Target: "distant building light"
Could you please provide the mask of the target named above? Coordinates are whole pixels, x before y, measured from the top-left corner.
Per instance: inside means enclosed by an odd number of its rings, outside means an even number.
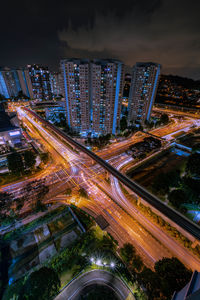
[[[13,131],[15,132],[10,132],[9,135],[11,136],[15,136],[20,135],[20,131]]]

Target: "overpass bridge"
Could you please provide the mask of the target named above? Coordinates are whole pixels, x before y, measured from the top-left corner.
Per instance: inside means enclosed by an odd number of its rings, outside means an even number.
[[[175,210],[164,203],[155,196],[150,193],[145,189],[135,182],[131,180],[112,166],[107,162],[85,147],[81,144],[77,142],[72,138],[52,124],[45,120],[41,117],[31,110],[27,108],[22,108],[27,112],[31,114],[34,118],[53,131],[53,133],[59,136],[63,140],[71,144],[75,148],[81,151],[89,156],[93,160],[100,165],[107,171],[115,177],[122,183],[152,206],[159,211],[165,216],[170,219],[181,228],[192,236],[200,242],[200,230],[199,226],[195,224],[191,221]]]
[[[192,148],[178,143],[175,142],[171,144],[171,145],[176,147],[187,152],[192,153]],[[198,150],[199,151],[195,151],[200,154],[200,151]]]
[[[174,142],[170,144],[172,145],[170,146],[174,146],[178,148],[188,152],[192,152],[192,148],[191,147],[187,147],[187,146]]]
[[[154,134],[147,131],[141,131],[144,133],[150,136],[160,140],[161,141],[166,141],[165,138],[160,137],[155,135]]]

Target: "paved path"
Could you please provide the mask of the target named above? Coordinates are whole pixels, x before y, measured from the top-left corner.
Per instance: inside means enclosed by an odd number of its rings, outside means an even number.
[[[124,300],[128,298],[133,300],[135,299],[128,288],[126,286],[121,280],[109,272],[108,271],[100,270],[93,270],[83,274],[69,284],[54,300],[73,300],[78,299],[78,296],[83,289],[87,286],[94,284],[106,285],[107,286],[114,290],[120,300]]]

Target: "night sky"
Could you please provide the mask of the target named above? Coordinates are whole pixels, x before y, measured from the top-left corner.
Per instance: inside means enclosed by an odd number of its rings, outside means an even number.
[[[1,39],[0,46],[0,66],[7,66],[12,67],[23,66],[29,63],[41,63],[49,65],[50,69],[57,70],[60,58],[79,57],[117,58],[132,66],[137,61],[151,61],[161,63],[163,68],[162,72],[168,74],[170,73],[200,79],[200,1],[196,0],[134,0],[114,1],[106,0],[96,1],[56,0],[8,1],[1,2],[0,8],[0,35]]]

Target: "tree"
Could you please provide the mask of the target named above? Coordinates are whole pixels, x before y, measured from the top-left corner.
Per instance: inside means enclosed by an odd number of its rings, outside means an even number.
[[[14,98],[15,100],[26,99],[31,99],[26,95],[24,94],[22,90],[21,89],[18,93],[18,95]]]
[[[132,261],[132,267],[138,272],[140,272],[142,269],[144,265],[142,260],[140,256],[139,255],[135,255]]]
[[[198,176],[196,177],[200,177],[200,154],[198,153],[193,153],[195,154],[191,154],[188,159],[186,166],[186,172],[190,174],[187,175],[191,175],[193,177]]]
[[[24,163],[23,165],[22,155],[16,152],[14,152],[10,154],[7,157],[8,165],[8,169],[13,173],[20,174],[18,173],[23,173],[24,169]]]
[[[5,98],[1,93],[0,96],[0,101],[5,100]]]
[[[189,281],[191,278],[192,272],[185,267],[177,258],[173,257],[171,258],[164,258],[155,263],[155,268],[156,274],[160,277],[161,283],[161,287],[163,294],[169,297],[171,297],[174,292],[174,291],[178,291],[182,289]]]
[[[45,152],[44,152],[40,154],[40,157],[43,163],[46,164],[47,163],[49,158],[49,154]]]
[[[160,192],[166,194],[169,190],[171,179],[168,175],[169,174],[164,173],[160,173],[162,174],[157,175],[153,183],[152,187],[156,192]]]
[[[145,120],[145,126],[150,129],[152,129],[154,127],[154,123],[152,120],[151,122],[147,120]]]
[[[36,200],[35,207],[35,211],[37,212],[41,211],[45,211],[47,209],[45,205],[46,204],[43,204],[41,200],[37,199],[39,200]]]
[[[111,251],[115,251],[116,249],[116,245],[114,241],[112,240],[110,236],[106,235],[104,235],[102,239],[99,243],[99,244],[98,248],[105,249],[103,250],[107,249]]]
[[[185,186],[187,191],[191,194],[196,194],[194,195],[198,197],[200,194],[200,180],[194,179],[190,177],[186,176],[184,177],[183,178],[183,182]]]
[[[67,188],[65,192],[65,193],[67,196],[71,196],[72,192],[72,189],[71,188]]]
[[[196,143],[192,148],[192,152],[194,153],[198,151],[200,151],[200,143]]]
[[[51,299],[58,294],[61,284],[60,280],[57,274],[53,269],[45,267],[43,267],[38,270],[34,272],[32,272],[26,281],[22,290],[19,297],[19,300],[27,300],[25,299],[33,300],[38,299],[42,300]]]
[[[180,184],[181,183],[180,170],[175,170],[170,172],[169,171],[168,175],[170,179],[170,187],[178,187]]]
[[[121,249],[120,250],[120,254],[125,263],[130,264],[130,263],[135,255],[136,252],[135,249],[132,244],[128,243],[125,243]]]
[[[187,198],[185,192],[183,190],[179,189],[174,189],[176,190],[172,190],[168,196],[169,201],[171,202],[174,207],[179,208],[183,203],[187,202]]]
[[[30,168],[34,167],[34,166],[36,162],[36,154],[32,151],[29,150],[25,151],[23,155],[24,157],[25,166],[26,168]]]
[[[169,122],[169,118],[167,114],[162,114],[160,118],[160,122],[164,124],[167,124]]]
[[[150,269],[146,267],[144,267],[143,271],[139,274],[138,278],[140,282],[144,285],[147,290],[148,295],[149,297],[149,299],[162,299],[160,293],[161,295],[160,286],[160,279],[158,275]]]
[[[6,217],[11,208],[12,202],[12,198],[11,194],[10,194],[6,192],[0,192],[0,221],[3,221]]]
[[[88,194],[86,190],[84,188],[80,188],[79,191],[79,196],[87,199],[88,198]]]
[[[125,116],[123,116],[120,121],[120,130],[123,131],[126,129],[127,129],[127,120]]]
[[[147,154],[146,153],[143,153],[139,154],[138,158],[142,160],[142,159],[146,158]]]

